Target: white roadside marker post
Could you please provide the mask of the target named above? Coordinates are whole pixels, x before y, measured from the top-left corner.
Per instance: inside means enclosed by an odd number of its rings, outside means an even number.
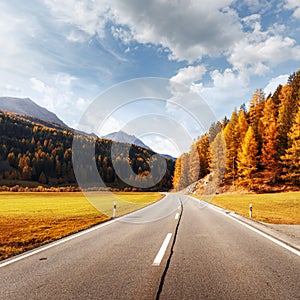
[[[252,204],[250,204],[249,209],[249,215],[251,219],[252,217]]]
[[[113,218],[116,218],[116,201],[114,201],[113,214]]]

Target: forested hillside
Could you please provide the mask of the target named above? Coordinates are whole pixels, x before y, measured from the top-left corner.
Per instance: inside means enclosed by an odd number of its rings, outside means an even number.
[[[28,117],[0,111],[0,185],[19,185],[23,187],[40,185],[49,186],[56,186],[77,185],[73,170],[72,161],[72,151],[73,131],[60,127],[48,127],[44,121],[35,119],[28,119]],[[102,178],[107,186],[124,189],[131,189],[120,180],[114,171],[110,155],[112,142],[105,139],[97,139],[91,136],[82,134],[79,138],[86,142],[95,144],[95,157],[98,170]],[[150,170],[148,163],[151,156],[155,153],[150,150],[133,145],[130,150],[130,164],[134,172],[140,176],[148,175]],[[172,186],[172,177],[174,169],[174,163],[170,158],[167,162],[167,171],[163,179],[151,190],[169,190]],[[121,160],[128,162],[128,157],[120,157]]]
[[[222,179],[221,185],[235,185],[258,191],[269,190],[273,187],[281,185],[285,188],[289,186],[300,187],[300,70],[290,76],[286,85],[279,85],[274,93],[266,96],[261,90],[257,90],[252,97],[248,110],[244,104],[239,110],[235,109],[229,119],[225,117],[223,121],[212,125],[209,132],[199,137],[191,147],[189,153],[185,153],[177,160],[173,182],[175,188],[179,190],[211,173],[212,178],[220,175]],[[224,162],[219,162],[213,161],[222,151],[221,142],[222,138],[224,142]]]

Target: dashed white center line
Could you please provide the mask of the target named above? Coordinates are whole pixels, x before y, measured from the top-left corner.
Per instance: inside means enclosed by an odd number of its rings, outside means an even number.
[[[167,248],[172,236],[172,233],[168,233],[161,247],[154,260],[152,265],[155,266],[159,266],[163,258]]]
[[[179,213],[176,213],[175,218],[176,221],[179,217]]]

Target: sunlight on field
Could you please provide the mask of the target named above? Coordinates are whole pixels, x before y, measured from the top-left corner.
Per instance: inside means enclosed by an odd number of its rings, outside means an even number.
[[[234,211],[242,216],[249,217],[249,205],[252,204],[253,208],[253,219],[267,223],[280,224],[296,224],[300,225],[300,192],[291,192],[287,193],[267,194],[255,194],[233,195],[217,195],[211,199],[211,203],[224,208]]]
[[[82,193],[0,193],[0,259],[35,247],[102,222],[109,219],[112,215],[113,209],[113,202],[116,201],[117,205],[117,216],[125,214],[143,207],[160,199],[162,195],[158,193],[116,193],[113,195],[110,193],[94,193],[88,195],[89,200],[94,204],[99,205],[100,211],[96,210]]]

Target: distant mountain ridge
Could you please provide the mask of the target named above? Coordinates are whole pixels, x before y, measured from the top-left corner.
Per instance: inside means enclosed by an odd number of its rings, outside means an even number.
[[[101,137],[104,139],[107,139],[112,140],[118,142],[125,143],[134,144],[143,148],[154,151],[150,148],[150,147],[143,143],[140,139],[133,135],[127,134],[127,133],[123,131],[118,131],[120,132],[114,132]],[[162,156],[167,159],[171,159],[176,162],[176,158],[170,155],[166,154],[159,154]]]
[[[142,141],[133,135],[130,135],[123,131],[118,131],[120,132],[113,132],[104,136],[101,137],[104,139],[106,139],[115,141],[123,143],[135,144],[136,145],[147,149],[152,150],[149,146],[145,145]]]
[[[66,128],[69,128],[63,121],[58,118],[55,114],[40,106],[34,102],[29,98],[2,97],[0,97],[0,110],[6,111],[23,115],[29,116],[53,123],[55,123]]]

